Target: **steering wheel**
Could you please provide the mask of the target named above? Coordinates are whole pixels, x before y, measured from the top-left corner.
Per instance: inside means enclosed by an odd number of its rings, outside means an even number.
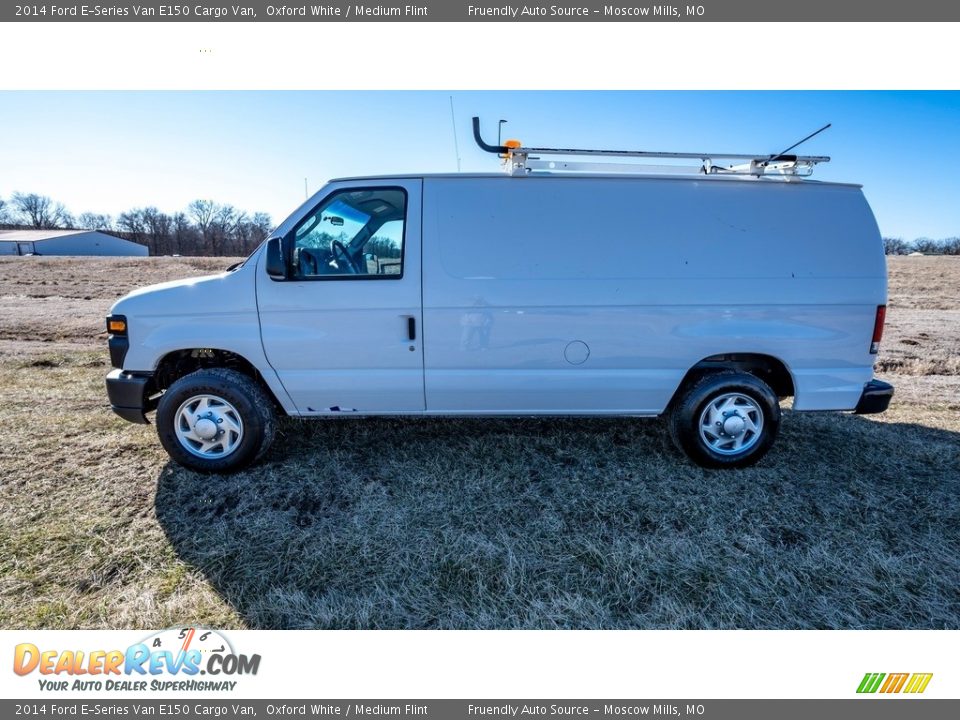
[[[338,266],[341,256],[352,274],[358,274],[361,272],[348,253],[345,246],[339,240],[331,240],[331,250],[335,260],[337,260]]]

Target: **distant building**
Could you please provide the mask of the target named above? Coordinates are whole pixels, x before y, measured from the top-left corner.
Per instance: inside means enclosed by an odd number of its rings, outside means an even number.
[[[145,256],[149,255],[147,247],[100,231],[84,230],[0,230],[0,256],[16,255],[91,256]]]

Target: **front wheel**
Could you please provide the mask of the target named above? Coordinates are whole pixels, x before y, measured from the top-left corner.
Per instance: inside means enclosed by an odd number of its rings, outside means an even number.
[[[736,468],[749,466],[760,460],[774,442],[779,429],[781,413],[777,397],[768,385],[754,375],[730,371],[705,375],[686,390],[676,401],[669,415],[670,434],[675,444],[700,466],[715,468]]]
[[[183,466],[203,472],[233,472],[245,467],[263,455],[272,443],[275,430],[275,416],[270,397],[255,380],[237,371],[221,368],[198,370],[181,378],[172,384],[159,401],[156,418],[159,439],[170,457]]]

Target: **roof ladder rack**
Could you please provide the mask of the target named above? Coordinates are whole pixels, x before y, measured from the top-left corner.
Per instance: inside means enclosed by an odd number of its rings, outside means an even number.
[[[504,168],[510,175],[526,175],[537,172],[556,173],[629,173],[740,175],[759,177],[766,175],[779,175],[787,179],[810,176],[816,165],[831,161],[829,156],[805,156],[786,153],[825,129],[828,125],[813,133],[783,152],[770,155],[742,153],[709,153],[630,151],[594,149],[552,148],[525,147],[517,140],[509,140],[503,145],[490,145],[481,138],[479,117],[473,117],[473,134],[478,146],[485,151],[496,154],[502,159]],[[673,160],[698,160],[698,165],[651,164],[641,161],[650,159]],[[544,159],[545,156],[588,158],[579,160],[559,159]],[[626,162],[611,162],[611,160],[626,159]]]

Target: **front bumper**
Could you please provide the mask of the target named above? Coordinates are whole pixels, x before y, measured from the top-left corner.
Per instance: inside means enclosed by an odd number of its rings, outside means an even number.
[[[870,414],[881,413],[887,410],[894,393],[894,388],[891,384],[875,379],[873,379],[865,384],[859,401],[854,411],[857,414]]]
[[[116,368],[108,374],[106,378],[107,393],[111,404],[111,408],[117,415],[133,423],[145,424],[149,422],[145,416],[146,412],[156,408],[156,402],[150,400],[148,393],[153,379],[151,374],[133,374]]]

